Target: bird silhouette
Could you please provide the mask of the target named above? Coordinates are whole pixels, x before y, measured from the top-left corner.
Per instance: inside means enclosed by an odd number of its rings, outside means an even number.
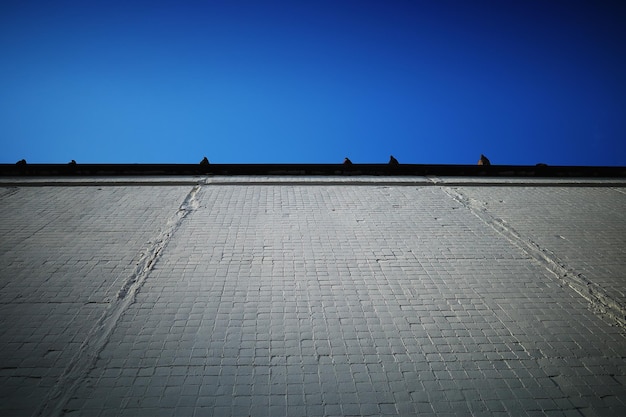
[[[478,162],[478,165],[482,165],[486,166],[491,165],[491,164],[488,158],[482,154],[481,154],[480,158]]]
[[[16,161],[16,165],[20,166],[24,166],[27,165],[27,161],[24,159],[22,159],[17,162]]]
[[[69,165],[75,165],[77,164],[75,160],[72,159],[68,164]]]
[[[343,164],[347,165],[351,165],[352,163],[350,159],[346,157],[344,160]]]
[[[207,157],[205,156],[200,163],[201,166],[208,166],[210,163]]]
[[[399,164],[398,160],[392,155],[391,154],[388,164],[394,166],[398,166]]]

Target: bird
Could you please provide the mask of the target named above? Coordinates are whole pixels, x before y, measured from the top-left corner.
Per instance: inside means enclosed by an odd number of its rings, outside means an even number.
[[[72,159],[68,164],[68,165],[72,165],[72,166],[77,164],[75,160]]]
[[[351,165],[352,163],[351,161],[347,156],[344,160],[343,164],[346,165]]]
[[[392,155],[391,154],[388,164],[392,166],[398,166],[399,164],[398,160]]]
[[[482,154],[481,154],[480,158],[478,162],[478,165],[482,165],[486,166],[491,165],[491,164],[488,158]]]
[[[22,159],[17,162],[16,161],[16,165],[20,166],[24,166],[27,165],[27,161],[24,159]]]
[[[207,157],[205,155],[204,157],[200,163],[201,166],[208,166],[210,163]]]

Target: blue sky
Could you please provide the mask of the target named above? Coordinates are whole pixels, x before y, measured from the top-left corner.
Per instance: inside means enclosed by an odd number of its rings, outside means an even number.
[[[63,163],[73,159],[80,163],[197,163],[206,155],[212,163],[341,163],[346,155],[355,163],[386,163],[392,153],[401,163],[436,164],[475,164],[482,152],[495,164],[532,165],[542,162],[552,165],[626,165],[626,1],[478,1],[171,1],[44,2],[4,0],[0,5],[0,162]]]

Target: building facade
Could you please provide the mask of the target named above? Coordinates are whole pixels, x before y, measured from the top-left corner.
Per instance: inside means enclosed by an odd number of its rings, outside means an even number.
[[[128,177],[4,177],[0,189],[0,414],[8,416],[173,416],[510,415],[626,415],[626,278],[626,179],[323,175],[181,175]]]

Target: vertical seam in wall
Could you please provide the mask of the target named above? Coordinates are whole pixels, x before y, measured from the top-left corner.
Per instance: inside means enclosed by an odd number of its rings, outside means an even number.
[[[102,314],[96,324],[92,327],[75,355],[36,411],[32,416],[59,416],[65,411],[64,407],[88,373],[93,367],[100,353],[106,345],[119,319],[129,306],[134,303],[137,293],[144,283],[161,256],[163,251],[186,216],[198,207],[196,196],[201,186],[197,185],[191,189],[174,215],[168,219],[163,231],[153,240],[153,244],[142,252],[142,257],[131,274],[125,281],[116,297]]]
[[[584,275],[567,266],[553,253],[542,247],[531,239],[523,236],[511,226],[507,224],[501,219],[495,217],[475,201],[464,194],[459,189],[443,186],[442,190],[451,198],[459,203],[490,227],[504,237],[511,243],[520,249],[550,272],[563,284],[569,287],[589,302],[592,310],[608,316],[621,326],[626,328],[626,308],[620,302],[609,295],[603,288],[587,279]]]

